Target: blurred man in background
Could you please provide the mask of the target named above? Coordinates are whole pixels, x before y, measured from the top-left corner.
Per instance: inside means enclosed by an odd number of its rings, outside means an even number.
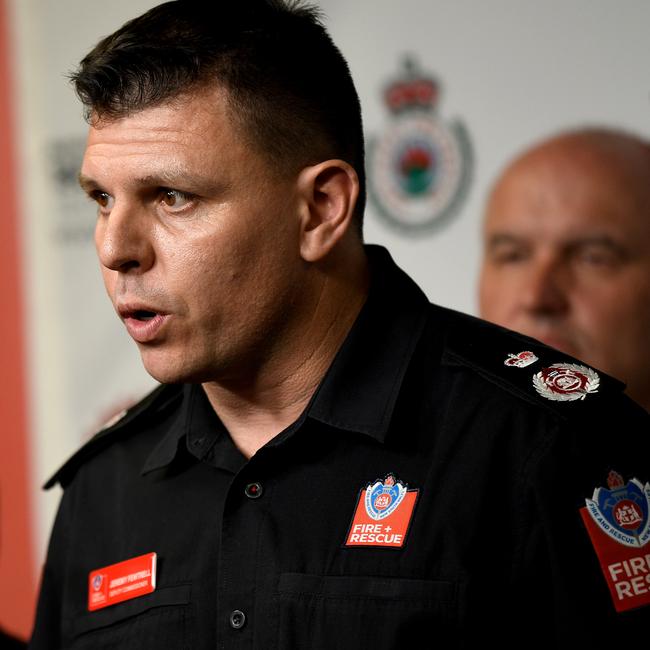
[[[484,318],[533,337],[589,363],[626,382],[629,395],[650,411],[650,145],[632,135],[612,130],[592,129],[564,133],[531,147],[510,164],[495,183],[487,204],[484,226],[484,257],[480,282],[480,313]]]

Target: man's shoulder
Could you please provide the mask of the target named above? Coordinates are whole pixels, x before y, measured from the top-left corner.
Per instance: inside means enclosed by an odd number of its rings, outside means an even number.
[[[59,482],[63,487],[68,483],[81,466],[119,440],[123,440],[145,430],[165,412],[181,399],[182,393],[182,385],[160,385],[134,405],[113,417],[63,464],[48,480],[44,485],[44,489],[49,489]]]
[[[489,394],[505,393],[515,402],[541,408],[563,419],[570,419],[598,411],[613,400],[636,411],[636,406],[628,399],[622,396],[625,384],[580,360],[565,354],[534,339],[469,315],[432,305],[430,321],[433,331],[442,329],[444,338],[442,364],[482,378],[485,392],[476,399],[486,399]]]

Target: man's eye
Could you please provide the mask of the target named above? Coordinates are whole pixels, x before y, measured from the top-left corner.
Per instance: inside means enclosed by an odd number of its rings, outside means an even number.
[[[613,267],[621,264],[624,258],[623,253],[613,247],[603,246],[587,246],[577,250],[575,256],[578,262],[583,265],[593,267]]]
[[[503,247],[490,252],[490,258],[493,263],[500,265],[519,263],[525,261],[528,256],[527,252],[523,250],[515,248],[507,248]]]
[[[165,189],[162,191],[161,198],[162,202],[168,207],[176,209],[181,209],[187,207],[191,202],[193,198],[192,195],[177,190],[169,189]]]
[[[101,208],[108,209],[110,210],[112,207],[113,199],[109,193],[101,191],[95,191],[90,195],[91,199],[95,201]]]
[[[579,260],[583,263],[597,266],[602,265],[610,264],[613,262],[613,258],[611,254],[605,254],[601,251],[590,251],[582,253],[579,257]]]

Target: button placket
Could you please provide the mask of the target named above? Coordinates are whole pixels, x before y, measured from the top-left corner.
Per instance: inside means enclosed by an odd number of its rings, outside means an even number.
[[[233,648],[249,642],[257,621],[256,593],[258,579],[258,556],[260,552],[259,533],[261,524],[265,517],[265,509],[262,502],[272,494],[272,485],[264,485],[261,479],[265,472],[258,472],[256,464],[252,463],[231,483],[232,491],[225,503],[222,526],[222,541],[219,571],[222,578],[220,582],[218,600],[223,608],[219,617],[231,638]]]

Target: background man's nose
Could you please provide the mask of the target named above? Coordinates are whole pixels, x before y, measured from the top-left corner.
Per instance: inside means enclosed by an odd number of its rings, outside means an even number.
[[[523,284],[520,299],[522,307],[531,313],[538,315],[558,315],[566,311],[568,305],[567,278],[561,265],[556,259],[538,260],[531,266]]]

